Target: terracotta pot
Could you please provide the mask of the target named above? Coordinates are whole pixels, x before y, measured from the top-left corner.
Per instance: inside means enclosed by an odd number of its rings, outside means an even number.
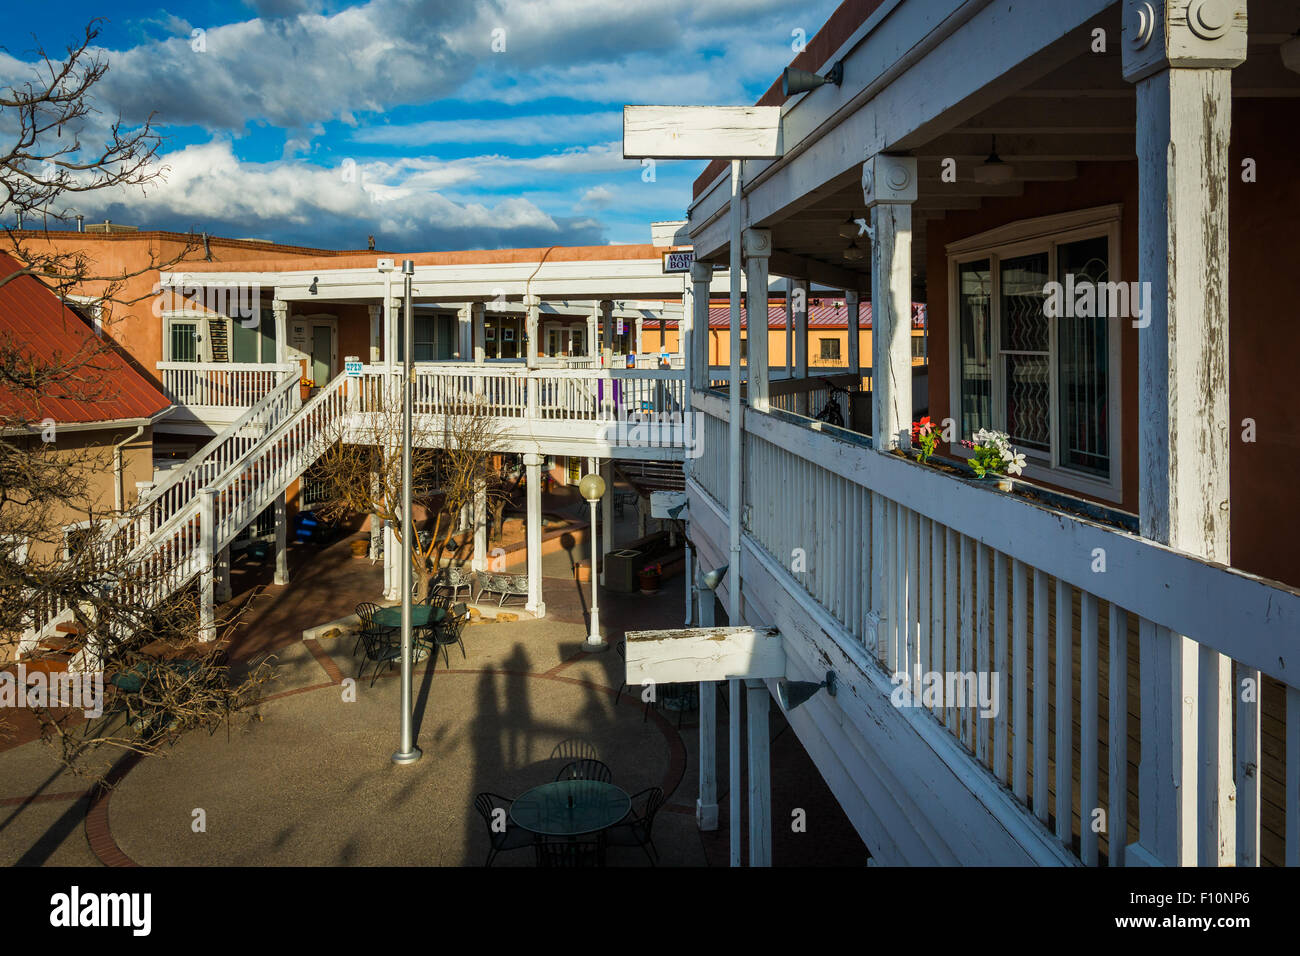
[[[661,578],[659,574],[651,573],[653,574],[639,573],[638,578],[640,591],[644,594],[649,594],[657,592],[660,588]]]
[[[365,540],[356,540],[351,543],[351,548],[353,556],[359,558],[367,557],[369,550],[369,542]]]
[[[300,397],[303,402],[305,402],[310,398],[311,390],[311,386],[301,385],[300,383]]]

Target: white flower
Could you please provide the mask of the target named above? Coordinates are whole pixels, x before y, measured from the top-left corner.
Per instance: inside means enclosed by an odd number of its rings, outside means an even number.
[[[977,445],[985,445],[993,433],[992,433],[982,428],[973,435],[973,443]]]
[[[1006,459],[1006,470],[1009,475],[1020,475],[1023,471],[1026,464],[1026,457],[1024,453],[1014,452]]]

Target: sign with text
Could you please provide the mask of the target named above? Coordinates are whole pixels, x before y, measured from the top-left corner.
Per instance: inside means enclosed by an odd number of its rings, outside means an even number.
[[[687,251],[667,252],[662,253],[662,270],[664,274],[681,273],[689,272],[695,260],[694,250],[685,250]]]
[[[364,364],[360,361],[345,361],[345,372],[348,377],[360,377],[363,373]]]

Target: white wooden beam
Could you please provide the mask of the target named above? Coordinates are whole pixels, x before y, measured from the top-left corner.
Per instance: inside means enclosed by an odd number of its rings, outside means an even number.
[[[768,260],[772,247],[770,230],[762,229],[745,230],[743,244],[747,284],[747,324],[748,350],[746,363],[749,405],[757,410],[766,411],[770,406],[770,381],[768,347],[769,336],[768,307]]]
[[[878,154],[863,164],[862,178],[864,199],[870,211],[872,225],[873,381],[873,437],[875,450],[886,453],[895,448],[910,448],[912,404],[911,327],[912,284],[911,277],[911,204],[917,196],[916,159]]]

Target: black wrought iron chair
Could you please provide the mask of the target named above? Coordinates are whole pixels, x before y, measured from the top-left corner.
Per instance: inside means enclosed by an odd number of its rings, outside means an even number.
[[[569,761],[580,759],[598,759],[598,751],[595,745],[588,741],[581,738],[568,738],[555,746],[550,754],[551,759],[563,759]]]
[[[604,832],[604,846],[640,846],[646,854],[652,865],[657,865],[658,852],[652,838],[654,820],[665,800],[663,790],[659,787],[651,787],[636,794],[631,798],[632,808],[627,818]]]
[[[490,792],[479,792],[474,799],[474,806],[483,818],[488,830],[489,850],[484,866],[489,868],[499,853],[531,846],[537,843],[537,836],[512,822],[509,813],[513,800]]]
[[[463,660],[467,658],[462,636],[462,631],[470,616],[466,603],[458,603],[447,610],[443,619],[432,626],[431,633],[433,643],[430,650],[434,655],[433,666],[436,670],[436,655],[438,648],[442,650],[446,667],[450,667],[448,647],[457,643],[462,651]]]
[[[559,772],[556,777],[556,781],[567,780],[592,780],[607,783],[612,783],[612,772],[606,764],[599,760],[591,758],[584,758],[567,763]]]
[[[360,636],[365,653],[357,674],[358,679],[363,677],[366,666],[373,662],[375,667],[370,686],[374,684],[382,664],[387,663],[391,669],[394,663],[400,660],[402,654],[401,647],[393,642],[385,633],[378,631],[362,630]]]
[[[599,865],[602,861],[603,845],[600,841],[578,841],[555,839],[557,840],[541,840],[536,843],[537,865],[543,867],[579,867]]]
[[[363,642],[363,636],[366,632],[382,637],[392,643],[393,629],[382,627],[376,623],[375,616],[382,608],[378,605],[371,602],[361,602],[355,606],[355,612],[359,620],[358,638],[354,645],[352,655],[356,655]]]

